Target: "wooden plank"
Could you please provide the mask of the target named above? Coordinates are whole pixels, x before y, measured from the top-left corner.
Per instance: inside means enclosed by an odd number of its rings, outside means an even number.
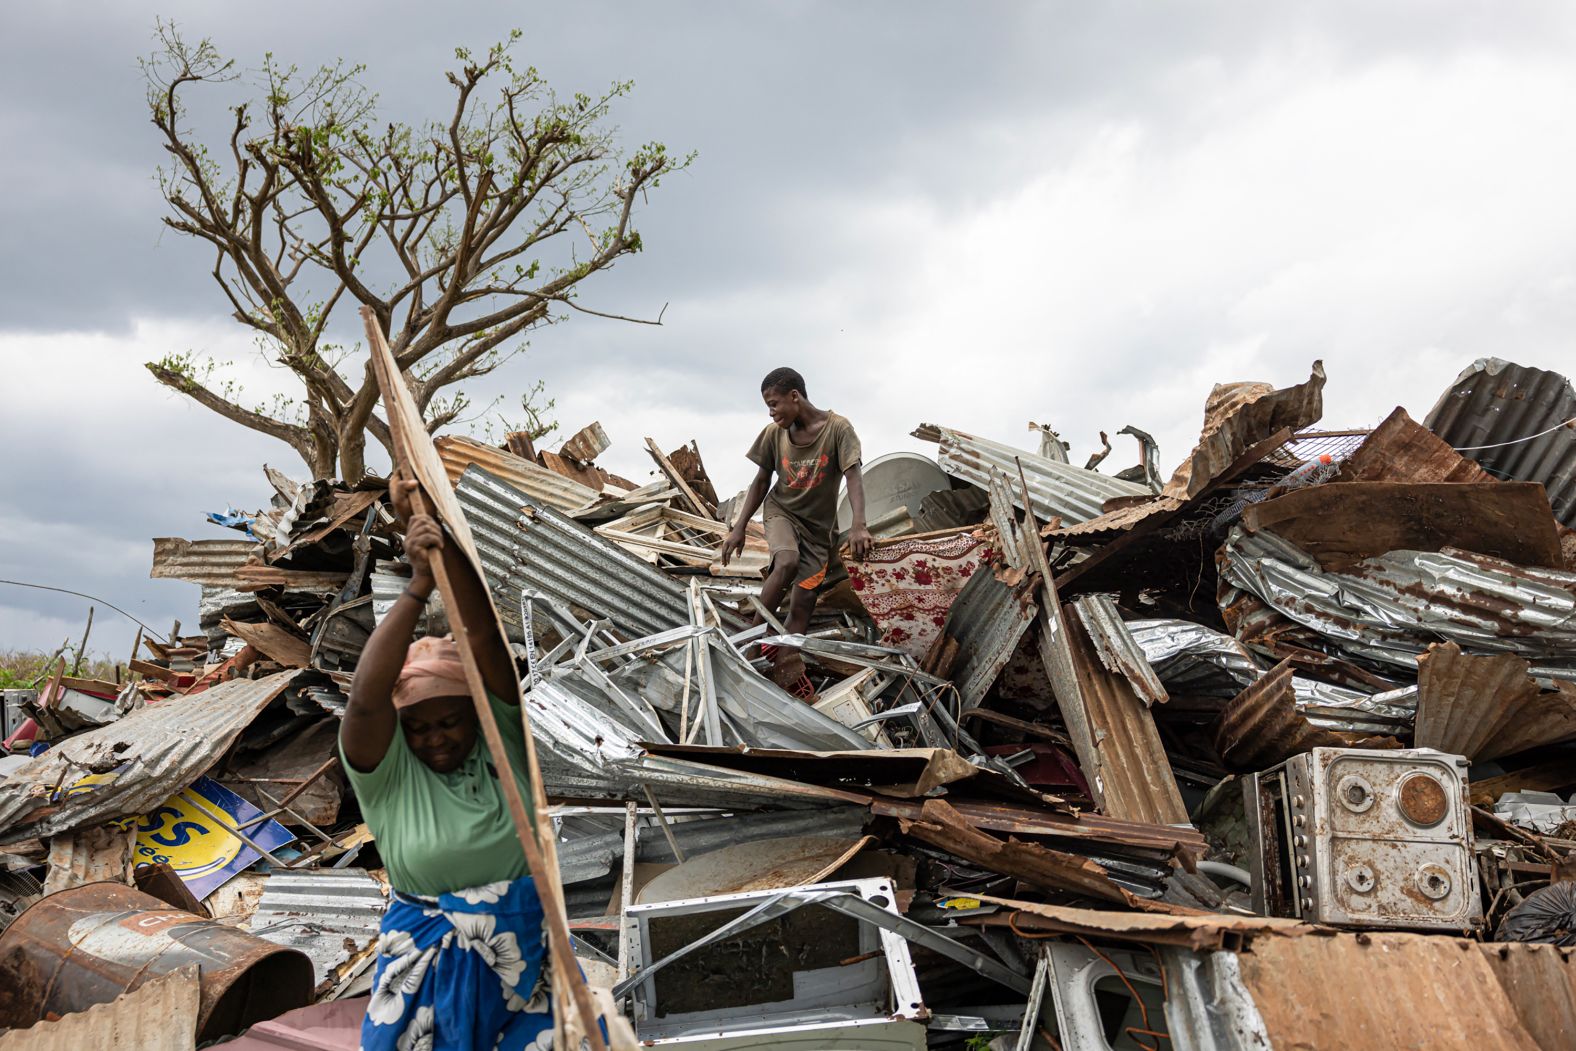
[[[645,441],[649,452],[659,468],[670,481],[696,514],[711,521],[716,521],[716,508],[709,505],[694,491],[652,438],[646,437]]]
[[[237,622],[225,617],[221,625],[227,633],[246,642],[267,657],[287,667],[306,668],[310,665],[311,645],[274,623]]]
[[[582,1037],[597,1051],[606,1051],[598,1015],[572,949],[551,823],[544,834],[532,824],[507,756],[470,640],[471,630],[489,633],[495,645],[507,647],[505,632],[494,607],[490,624],[465,625],[443,560],[433,559],[434,576],[445,603],[483,735],[500,773],[498,780],[542,902],[556,995],[573,1005],[580,1025],[572,1028],[566,1011],[555,1011],[558,1036],[555,1046],[578,1047]],[[420,485],[417,507],[431,510],[448,530],[448,541],[456,545],[490,607],[493,599],[483,580],[475,542],[421,414],[389,348],[381,326],[370,306],[362,309],[372,364],[379,384],[397,459]],[[528,711],[516,679],[514,696],[524,729],[528,783],[533,795],[534,812],[545,817],[548,811]]]

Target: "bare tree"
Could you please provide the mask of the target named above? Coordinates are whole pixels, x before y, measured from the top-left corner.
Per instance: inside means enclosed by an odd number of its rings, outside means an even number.
[[[457,420],[470,402],[455,385],[490,372],[525,347],[524,334],[574,311],[638,321],[590,309],[575,299],[582,281],[642,246],[631,219],[637,199],[694,157],[674,158],[661,143],[649,143],[622,157],[615,152],[609,109],[633,85],[615,82],[602,96],[559,99],[533,68],[516,69],[510,50],[520,34],[478,56],[457,48],[458,69],[446,75],[456,97],[448,120],[410,125],[379,120],[375,100],[358,81],[364,67],[326,66],[307,76],[268,55],[255,75],[258,97],[229,107],[228,140],[211,148],[191,126],[188,94],[242,78],[208,39],[190,45],[170,23],[157,25],[159,48],[144,63],[151,117],[172,160],[158,172],[170,228],[209,243],[215,255],[212,273],[237,321],[255,331],[266,358],[301,380],[302,396],[250,407],[217,363],[187,351],[146,365],[155,379],[235,422],[280,439],[296,450],[317,477],[361,478],[368,432],[388,446],[388,426],[374,411],[379,390],[358,344],[333,344],[326,338],[335,308],[346,298],[373,308],[433,430]]]

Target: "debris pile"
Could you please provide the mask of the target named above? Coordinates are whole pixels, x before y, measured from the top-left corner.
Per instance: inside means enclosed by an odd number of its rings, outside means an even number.
[[[913,433],[938,445],[935,458],[897,453],[864,465],[873,551],[822,601],[808,631],[792,635],[758,597],[767,544],[754,524],[743,555],[722,566],[719,552],[740,499],[721,500],[693,443],[668,453],[647,438],[655,479],[638,484],[597,466],[609,435],[595,422],[550,453],[513,434],[501,448],[454,436],[436,442],[517,659],[558,840],[560,875],[582,966],[622,1004],[641,1042],[658,1045],[1061,1048],[1405,1047],[1573,1047],[1576,998],[1569,922],[1576,839],[1576,396],[1563,376],[1490,359],[1469,367],[1420,424],[1400,408],[1371,430],[1322,430],[1324,369],[1291,387],[1225,383],[1208,396],[1199,443],[1165,479],[1154,439],[1137,428],[1138,466],[1103,474],[1110,443],[1080,468],[1046,425],[1033,452],[928,423]],[[242,539],[155,541],[152,575],[201,584],[200,635],[144,636],[118,683],[52,675],[34,695],[7,698],[7,765],[0,783],[0,925],[0,1026],[64,1025],[174,997],[199,1039],[358,1025],[388,890],[373,841],[339,770],[335,738],[362,647],[409,577],[385,482],[295,482],[270,469],[271,508],[209,515]],[[803,701],[772,681],[771,652],[800,655],[815,695]],[[141,914],[166,918],[135,952],[93,932]],[[181,947],[227,945],[224,968]],[[421,630],[447,630],[435,601]]]

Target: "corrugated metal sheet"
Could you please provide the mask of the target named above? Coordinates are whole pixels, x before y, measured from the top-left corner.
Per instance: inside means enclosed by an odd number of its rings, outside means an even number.
[[[1576,950],[1547,944],[1491,944],[1479,945],[1482,952],[1522,1023],[1543,1050],[1576,1045]]]
[[[1495,948],[1456,938],[1372,931],[1313,938],[1272,938],[1255,940],[1252,951],[1238,955],[1242,979],[1261,1015],[1272,1047],[1309,1051],[1348,1051],[1359,1048],[1426,1048],[1430,1051],[1538,1051],[1484,953]],[[1543,1009],[1554,1015],[1565,1013],[1575,993],[1568,985]],[[1515,945],[1507,951],[1527,951],[1531,947]],[[1570,1044],[1566,1038],[1543,1049]]]
[[[78,829],[55,836],[50,841],[48,870],[43,892],[50,894],[76,886],[105,881],[131,883],[136,832],[133,828],[125,831],[106,825]]]
[[[1519,365],[1496,358],[1485,358],[1464,370],[1425,418],[1426,427],[1497,477],[1543,483],[1557,517],[1564,525],[1576,527],[1576,422],[1576,394],[1567,378],[1559,373]]]
[[[1275,391],[1266,384],[1239,384],[1217,385],[1206,405],[1205,421],[1199,442],[1163,489],[1163,496],[1181,500],[1198,494],[1253,446],[1285,428],[1294,432],[1308,427],[1321,417],[1325,374],[1321,361],[1314,361],[1309,379],[1305,383]]]
[[[1147,705],[1164,702],[1169,698],[1166,689],[1124,623],[1113,599],[1107,595],[1089,595],[1075,600],[1072,604],[1088,635],[1101,662],[1107,670],[1125,677],[1135,693]]]
[[[1120,819],[1158,824],[1185,824],[1189,818],[1151,714],[1123,675],[1109,671],[1102,664],[1072,605],[1062,606],[1057,642],[1049,640],[1046,619],[1041,620],[1042,659],[1048,647],[1064,651],[1056,664],[1067,670],[1051,680],[1082,770],[1103,815]],[[1113,630],[1126,632],[1118,619]],[[1128,638],[1122,647],[1137,646]]]
[[[847,793],[684,760],[648,755],[636,735],[618,721],[585,702],[560,684],[548,679],[526,694],[546,792],[555,798],[644,801],[647,787],[663,803],[674,805],[747,808],[823,806],[830,802],[858,802]]]
[[[923,424],[914,433],[915,437],[939,442],[938,463],[947,474],[988,490],[992,473],[1003,473],[1012,481],[1009,489],[1014,505],[1025,511],[1017,482],[1019,461],[1027,482],[1035,516],[1047,522],[1058,517],[1065,523],[1083,522],[1102,515],[1104,501],[1118,497],[1151,495],[1144,486],[1048,459],[1031,452],[933,424]]]
[[[474,465],[531,497],[533,501],[566,513],[582,508],[598,499],[599,493],[592,488],[503,450],[461,436],[441,436],[434,441],[451,483],[457,487],[467,468]]]
[[[50,836],[88,824],[146,812],[192,782],[225,753],[239,734],[300,672],[291,669],[257,680],[231,680],[194,696],[172,698],[143,707],[106,726],[85,732],[56,745],[0,782],[0,843]]]
[[[1116,509],[1084,522],[1068,525],[1059,529],[1045,531],[1044,536],[1051,539],[1085,544],[1110,538],[1131,530],[1155,516],[1180,511],[1185,505],[1185,501],[1168,497],[1161,496],[1147,501]]]
[[[1411,418],[1404,409],[1397,407],[1341,465],[1333,481],[1480,482],[1491,481],[1495,478],[1475,462],[1464,457],[1438,436]]]
[[[55,1020],[44,1020],[26,1029],[14,1030],[0,1037],[2,1051],[84,1051],[88,1049],[122,1049],[129,1051],[195,1051],[200,994],[198,967],[193,964],[154,978],[109,1003],[98,1004]]]
[[[455,490],[470,526],[496,606],[513,640],[524,641],[519,616],[522,592],[538,593],[610,621],[614,631],[631,640],[690,623],[687,595],[683,588],[655,568],[478,467],[468,468]],[[724,614],[727,629],[734,633],[746,626],[740,617]]]
[[[1181,946],[1196,950],[1220,949],[1231,940],[1262,936],[1291,937],[1322,933],[1321,928],[1296,919],[1222,914],[1193,914],[1177,915],[1148,912],[1126,912],[1064,906],[994,897],[986,894],[975,894],[978,899],[1020,913],[1016,918],[1023,929],[1052,931],[1095,938]]]
[[[1243,643],[1223,633],[1189,621],[1156,619],[1128,622],[1128,628],[1158,675],[1172,693],[1186,696],[1191,706],[1208,697],[1227,701],[1263,677],[1265,671]],[[1328,729],[1367,732],[1404,732],[1411,727],[1415,708],[1416,686],[1374,694],[1294,675],[1292,682],[1296,708],[1313,724]]]
[[[349,975],[350,970],[372,953],[388,903],[388,893],[385,885],[362,869],[320,869],[316,870],[276,870],[268,877],[262,897],[248,925],[248,931],[269,942],[304,953],[313,963],[317,996],[330,992]]]
[[[1323,571],[1309,555],[1268,531],[1249,535],[1236,526],[1221,549],[1222,608],[1229,610],[1234,602],[1229,590],[1236,587],[1258,598],[1283,617],[1314,630],[1343,652],[1412,670],[1417,656],[1433,641],[1454,641],[1470,652],[1511,652],[1527,657],[1540,672],[1576,680],[1576,573],[1520,566],[1486,556],[1460,552],[1393,552],[1365,561],[1343,572]]]
[[[1418,658],[1419,674],[1415,745],[1466,756],[1473,761],[1490,759],[1544,744],[1550,744],[1576,737],[1576,693],[1544,692],[1530,676],[1530,664],[1515,655],[1466,655],[1453,643],[1432,646]]]
[[[1317,747],[1341,747],[1346,743],[1328,731],[1314,727],[1296,710],[1292,685],[1292,671],[1289,663],[1283,663],[1240,693],[1223,711],[1216,725],[1215,743],[1223,764],[1230,770],[1241,771],[1263,770],[1285,759]]]
[[[989,565],[977,570],[959,593],[948,612],[944,635],[958,643],[958,656],[950,675],[958,689],[963,710],[978,707],[1005,667],[1039,612],[1031,594],[1022,594],[998,580]]]
[[[180,538],[155,538],[150,578],[176,579],[234,590],[238,583],[237,571],[259,550],[259,545],[249,541],[221,540],[188,540]]]

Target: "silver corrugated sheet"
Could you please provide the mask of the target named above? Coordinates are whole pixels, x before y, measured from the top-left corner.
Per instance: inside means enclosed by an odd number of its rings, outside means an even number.
[[[398,569],[409,569],[405,564],[381,560],[377,560],[369,577],[375,623],[381,623],[410,581],[409,572],[401,573]],[[441,593],[435,590],[431,594],[423,611],[418,617],[415,633],[419,635],[445,635],[450,631]]]
[[[647,787],[664,804],[724,808],[796,808],[825,805],[828,800],[811,789],[796,795],[793,783],[749,773],[647,754],[635,734],[614,719],[588,704],[558,683],[547,680],[525,694],[547,795],[559,798],[644,801]]]
[[[789,694],[756,672],[731,646],[713,635],[705,640],[722,738],[718,744],[813,750],[854,750],[872,747],[870,741]],[[678,723],[683,696],[684,649],[673,648],[657,660],[634,660],[612,674],[609,684],[667,713],[670,725]],[[555,681],[622,722],[647,740],[668,740],[622,714],[607,689],[587,679],[583,673],[570,666],[554,675]],[[690,695],[690,721],[700,718],[700,668],[693,668]]]
[[[1468,652],[1520,654],[1546,675],[1576,680],[1576,573],[1516,565],[1484,555],[1449,550],[1438,552],[1397,551],[1366,560],[1342,572],[1325,571],[1305,552],[1267,530],[1248,535],[1239,525],[1227,536],[1221,565],[1222,585],[1248,591],[1287,619],[1314,630],[1346,654],[1415,671],[1417,657],[1431,642],[1454,641]]]
[[[540,594],[607,620],[613,630],[628,640],[654,634],[691,622],[686,591],[662,572],[474,465],[466,470],[455,490],[474,537],[488,583],[512,640],[524,642],[519,615],[522,593]],[[744,629],[744,620],[725,614],[726,627],[731,633]]]
[[[1006,666],[1039,611],[1029,594],[1021,597],[1013,589],[996,579],[990,566],[982,566],[970,578],[954,600],[948,612],[944,634],[959,643],[958,657],[951,671],[964,710],[977,707]]]
[[[1576,395],[1568,378],[1555,372],[1515,364],[1496,358],[1480,359],[1462,373],[1425,418],[1425,423],[1435,434],[1499,478],[1543,483],[1557,518],[1566,526],[1576,527],[1576,422]]]
[[[451,483],[457,486],[467,468],[474,465],[530,496],[537,503],[565,512],[577,510],[597,500],[600,494],[592,488],[508,452],[467,438],[456,436],[442,436],[435,443]]]
[[[1266,671],[1241,642],[1223,633],[1185,620],[1153,619],[1127,622],[1132,638],[1170,691],[1196,701],[1201,698],[1219,699],[1220,707],[1266,675]],[[1414,719],[1417,689],[1415,685],[1370,695],[1345,687],[1293,675],[1292,684],[1296,709],[1317,727],[1338,730],[1391,733],[1408,728]]]
[[[145,813],[197,779],[227,751],[241,731],[301,672],[292,669],[257,680],[232,680],[190,697],[177,697],[149,704],[108,725],[66,739],[0,781],[0,844],[47,836],[115,818]]]
[[[251,541],[222,540],[205,540],[195,541],[178,538],[155,538],[150,578],[176,579],[233,590],[238,580],[235,572],[260,548]]]
[[[1104,501],[1118,497],[1152,495],[1147,487],[1038,456],[1034,453],[944,427],[924,423],[914,434],[922,439],[939,441],[938,462],[947,474],[988,490],[993,472],[1004,472],[1010,481],[1010,491],[1015,506],[1024,511],[1017,465],[1021,462],[1036,517],[1047,522],[1058,516],[1065,525],[1090,520],[1102,514]]]
[[[1072,604],[1087,632],[1102,664],[1107,670],[1125,677],[1138,697],[1147,705],[1165,702],[1168,698],[1165,688],[1122,620],[1115,603],[1109,595],[1091,595],[1077,598]]]
[[[281,946],[299,951],[311,959],[319,993],[328,991],[345,978],[350,967],[372,951],[388,901],[385,885],[362,869],[274,870],[267,879],[262,896],[247,928],[252,934]]]

